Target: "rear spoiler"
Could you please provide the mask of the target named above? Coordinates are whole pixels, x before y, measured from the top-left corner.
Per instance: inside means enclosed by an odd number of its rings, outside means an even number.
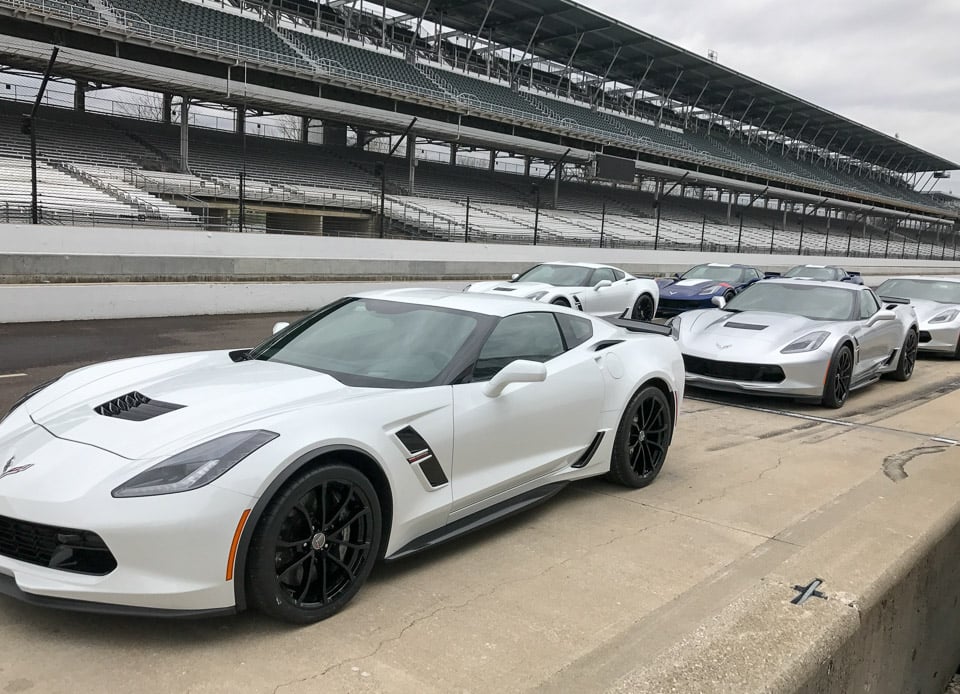
[[[672,329],[668,326],[655,323],[624,318],[619,318],[609,319],[609,323],[633,333],[649,333],[670,336],[672,335]]]
[[[909,298],[894,297],[886,296],[880,296],[881,301],[885,303],[905,305],[909,305],[911,302]]]
[[[780,272],[769,271],[765,271],[767,272],[764,272],[764,279],[777,278],[782,276]]]

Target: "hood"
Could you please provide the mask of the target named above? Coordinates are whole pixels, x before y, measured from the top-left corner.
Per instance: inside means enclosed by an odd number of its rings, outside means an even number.
[[[832,321],[818,321],[799,316],[775,313],[749,311],[734,313],[717,309],[709,309],[682,315],[679,339],[683,352],[730,360],[754,359],[778,351],[795,340],[809,333],[820,330],[832,331],[839,323]]]
[[[348,387],[330,376],[298,367],[266,361],[232,361],[228,352],[208,352],[132,360],[131,366],[116,362],[69,374],[26,405],[32,419],[56,437],[95,446],[129,459],[143,459],[170,450],[174,452],[237,427],[258,428],[256,421],[293,408],[336,402],[379,390]]]
[[[547,292],[554,291],[556,287],[552,285],[544,283],[528,282],[516,282],[507,281],[503,282],[481,282],[470,285],[469,292],[479,292],[490,293],[499,295],[526,298],[538,292]]]
[[[721,283],[715,280],[707,279],[683,279],[674,281],[670,284],[661,288],[661,298],[690,298],[697,297],[701,291],[711,286],[717,286],[716,290],[710,294],[705,294],[701,296],[705,298],[715,295],[722,295],[725,290],[734,286],[727,283]]]
[[[960,305],[942,303],[930,300],[920,299],[911,299],[910,302],[916,312],[918,320],[923,324],[940,314],[952,310],[960,310]]]

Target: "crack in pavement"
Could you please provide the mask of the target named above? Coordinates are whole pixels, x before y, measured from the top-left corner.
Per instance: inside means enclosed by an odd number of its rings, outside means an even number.
[[[669,519],[645,526],[633,532],[617,535],[605,542],[593,546],[586,552],[576,556],[572,556],[551,564],[533,575],[521,577],[501,583],[489,590],[475,595],[460,604],[443,605],[426,614],[413,619],[403,626],[396,635],[382,640],[368,653],[344,658],[316,674],[279,684],[273,689],[273,694],[277,694],[284,688],[320,679],[331,672],[351,663],[358,663],[376,656],[386,645],[400,640],[408,630],[444,611],[456,611],[467,607],[473,603],[493,595],[502,588],[541,578],[551,571],[573,561],[585,559],[596,550],[620,540],[634,537],[675,522],[679,519],[674,515]]]
[[[912,448],[886,457],[883,462],[882,469],[885,476],[894,482],[898,482],[905,479],[909,476],[905,469],[905,465],[918,456],[937,453],[941,452],[951,447],[950,445],[942,445],[938,446],[924,446]]]
[[[776,464],[762,470],[754,479],[743,482],[738,482],[730,484],[722,488],[720,492],[700,498],[693,507],[696,507],[707,501],[711,501],[725,496],[727,492],[736,487],[740,487],[755,483],[761,480],[765,474],[778,468],[782,463],[782,458],[778,457]]]

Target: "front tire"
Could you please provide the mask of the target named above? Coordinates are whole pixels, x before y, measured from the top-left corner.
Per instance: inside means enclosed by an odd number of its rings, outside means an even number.
[[[299,473],[283,487],[271,501],[257,527],[251,543],[247,571],[247,586],[251,604],[269,616],[297,624],[308,624],[328,618],[346,606],[365,582],[377,557],[382,533],[382,515],[376,491],[368,479],[354,468],[334,463]]]
[[[849,395],[853,369],[853,352],[849,345],[844,344],[832,357],[825,382],[821,401],[823,406],[834,409],[841,408]]]
[[[910,379],[914,370],[916,361],[919,341],[917,331],[911,328],[906,335],[899,357],[896,370],[890,375],[894,380],[901,381],[906,381]]]
[[[673,419],[668,399],[659,388],[649,386],[644,388],[632,398],[625,409],[618,427],[611,457],[610,471],[605,475],[608,480],[632,488],[642,488],[652,483],[662,469],[672,437]]]
[[[641,294],[636,300],[634,304],[631,316],[633,320],[648,321],[653,321],[655,310],[655,303],[652,297],[648,294]]]

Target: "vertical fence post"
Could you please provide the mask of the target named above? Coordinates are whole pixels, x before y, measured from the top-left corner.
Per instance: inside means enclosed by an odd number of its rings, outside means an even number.
[[[769,254],[774,254],[775,238],[775,232],[776,228],[774,223],[771,227],[771,237],[770,241]]]
[[[469,243],[469,236],[470,230],[469,226],[470,210],[471,202],[469,196],[467,196],[466,201],[465,224],[465,243]]]
[[[944,238],[941,252],[940,261],[944,260],[945,256],[946,240],[945,236]]]
[[[852,230],[848,228],[848,240],[846,252],[846,256],[848,257],[850,256],[850,252],[852,240]]]
[[[829,235],[830,230],[829,229],[829,225],[826,230],[824,249],[824,256],[828,255]]]
[[[800,219],[800,234],[798,248],[798,254],[802,256],[803,254],[802,248],[803,240],[805,225],[805,205],[802,211]]]
[[[867,258],[872,257],[872,235],[868,235],[868,243]]]
[[[739,220],[738,241],[737,246],[737,250],[738,254],[741,250],[742,240],[744,211],[742,207],[738,212]]]
[[[888,255],[890,240],[890,231],[888,228],[886,236],[886,242],[884,252],[884,256],[882,256],[886,259]]]
[[[921,241],[920,237],[918,234],[917,249],[916,247],[915,260],[919,258],[920,253]]]
[[[706,218],[705,213],[702,217],[701,237],[700,242],[700,251],[702,252],[704,247],[705,237],[705,230]]]
[[[659,236],[661,216],[661,200],[658,198],[656,202],[656,210],[657,208],[656,221],[655,235],[654,246],[654,250],[658,250],[659,240]]]
[[[540,190],[537,186],[536,195],[536,204],[535,213],[534,228],[533,245],[537,245],[538,241],[539,219],[541,198],[540,197]]]
[[[606,202],[604,201],[602,205],[601,217],[600,234],[599,247],[603,249],[604,235],[605,226],[606,208]]]

